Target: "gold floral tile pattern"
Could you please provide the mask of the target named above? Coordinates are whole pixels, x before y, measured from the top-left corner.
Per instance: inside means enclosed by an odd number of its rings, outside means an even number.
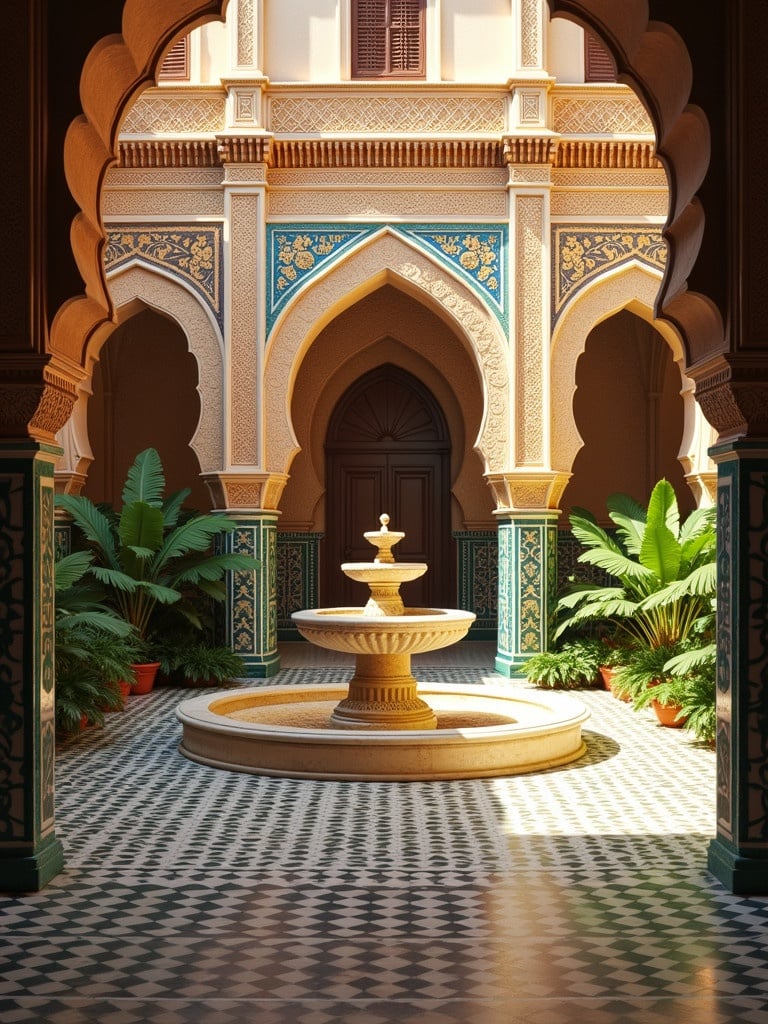
[[[565,304],[579,290],[607,270],[633,261],[637,261],[660,272],[664,272],[668,252],[659,227],[639,226],[623,226],[558,224],[553,229],[553,321],[557,319]]]

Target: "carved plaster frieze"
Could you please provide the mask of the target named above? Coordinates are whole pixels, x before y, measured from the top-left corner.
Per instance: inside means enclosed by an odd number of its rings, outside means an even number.
[[[476,139],[434,140],[393,138],[387,139],[324,139],[306,138],[285,140],[276,139],[272,148],[271,166],[280,169],[321,167],[346,168],[486,168],[502,166],[500,140]]]
[[[299,189],[312,190],[331,188],[341,189],[368,188],[382,190],[394,187],[427,188],[458,191],[463,188],[474,190],[503,189],[507,183],[507,172],[501,167],[481,168],[431,167],[427,170],[416,168],[313,168],[281,169],[270,167],[269,181],[271,189],[295,190]],[[526,168],[531,173],[537,173],[537,168]]]
[[[648,217],[665,218],[669,208],[669,195],[667,191],[642,192],[614,190],[610,192],[596,188],[577,192],[554,192],[551,197],[550,206],[550,213],[553,218],[600,217],[608,217],[626,221]]]
[[[488,219],[495,218],[502,219],[506,214],[506,198],[504,193],[493,193],[410,190],[400,189],[396,191],[384,192],[350,190],[303,194],[294,192],[278,193],[270,191],[268,198],[268,215],[273,218],[288,217],[299,220],[320,217],[329,220],[351,218],[370,218],[383,219],[404,217],[435,220],[444,216],[447,209],[451,211],[451,219],[481,218]]]
[[[132,218],[156,218],[168,221],[198,217],[213,218],[223,218],[225,214],[223,190],[219,188],[215,190],[163,190],[149,189],[140,191],[135,189],[125,190],[117,188],[104,192],[102,212],[105,218],[114,220]]]
[[[269,99],[269,129],[277,134],[301,134],[334,133],[342,134],[390,132],[400,134],[413,133],[422,136],[431,132],[450,132],[456,134],[500,133],[504,130],[506,114],[506,92],[489,95],[442,95],[424,90],[423,85],[418,93],[399,94],[394,91],[319,95],[316,90],[300,94],[272,93]]]
[[[4,385],[0,390],[0,437],[10,439],[34,438],[47,443],[52,443],[57,433],[69,419],[76,399],[78,387],[85,373],[79,366],[50,361],[46,365],[36,357],[19,356],[15,364],[12,356],[8,356],[4,363]]]
[[[628,88],[622,86],[619,95],[590,95],[569,90],[565,95],[557,91],[552,100],[552,127],[555,132],[566,135],[623,135],[647,135],[653,138],[654,130],[653,125],[644,107],[635,94]]]
[[[221,132],[225,127],[226,92],[222,90],[189,90],[147,89],[133,104],[121,125],[121,135],[149,135],[153,134],[186,135]]]
[[[503,154],[505,163],[509,165],[530,164],[551,164],[555,159],[557,148],[557,140],[551,137],[527,136],[505,136],[503,140]]]
[[[560,139],[554,157],[554,166],[558,168],[579,169],[661,169],[662,166],[655,153],[655,145],[651,142],[636,142],[605,140],[600,141],[583,139],[574,140]]]

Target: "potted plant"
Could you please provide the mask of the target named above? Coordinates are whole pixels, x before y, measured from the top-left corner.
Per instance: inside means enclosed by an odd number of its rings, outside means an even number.
[[[601,641],[592,638],[582,637],[562,644],[559,648],[534,655],[525,663],[524,672],[527,680],[537,686],[561,689],[572,689],[593,686],[598,676],[601,659],[603,654]]]
[[[609,623],[626,642],[625,663],[619,675],[620,688],[633,695],[636,708],[644,706],[652,697],[637,699],[649,682],[663,682],[665,662],[682,653],[710,614],[716,586],[715,547],[715,508],[696,509],[681,523],[676,496],[669,482],[661,479],[652,490],[647,509],[627,495],[613,495],[607,502],[610,517],[616,528],[615,539],[599,526],[591,513],[576,508],[570,517],[573,533],[585,548],[578,560],[597,566],[617,582],[606,587],[588,583],[574,583],[557,605],[563,619],[555,635],[588,622]],[[658,669],[658,675],[649,675],[652,666]]]
[[[183,504],[190,492],[187,487],[164,498],[165,480],[161,461],[156,449],[148,448],[137,456],[127,474],[119,510],[98,507],[86,497],[65,494],[57,495],[56,504],[70,514],[94,557],[87,572],[103,589],[103,598],[106,604],[134,628],[156,670],[160,663],[151,651],[159,636],[160,611],[172,605],[194,628],[201,629],[202,623],[190,596],[205,595],[215,602],[225,599],[225,576],[228,571],[253,571],[259,568],[258,561],[241,553],[212,553],[212,542],[237,528],[236,523],[225,516],[212,513],[196,514],[183,511]]]
[[[105,711],[118,710],[124,705],[118,683],[130,670],[130,665],[136,654],[135,632],[132,627],[114,613],[98,604],[97,590],[83,581],[93,557],[89,552],[76,552],[58,561],[55,566],[55,610],[56,722],[58,731],[63,734],[77,732],[84,723],[103,724]]]

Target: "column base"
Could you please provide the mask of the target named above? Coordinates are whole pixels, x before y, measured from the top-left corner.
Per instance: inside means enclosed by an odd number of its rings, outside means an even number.
[[[46,840],[32,856],[13,857],[9,855],[0,854],[0,891],[11,892],[34,892],[42,890],[64,867],[64,853],[62,845],[58,839],[51,838]]]
[[[246,674],[247,678],[270,678],[276,675],[280,671],[281,665],[279,653],[275,652],[274,653],[262,656],[252,655],[246,655],[242,656],[246,666]]]
[[[768,858],[754,858],[741,856],[721,840],[716,838],[711,841],[708,849],[707,868],[731,893],[739,895],[768,895]]]
[[[495,670],[500,674],[510,679],[525,679],[525,661],[515,660],[514,656],[497,651],[495,662]]]

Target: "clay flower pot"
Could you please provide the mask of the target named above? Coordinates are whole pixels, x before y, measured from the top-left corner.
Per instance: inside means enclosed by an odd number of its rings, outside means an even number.
[[[160,662],[153,662],[149,663],[134,664],[131,666],[135,677],[135,681],[130,688],[133,694],[141,695],[150,693],[153,689],[157,672],[160,666]]]

